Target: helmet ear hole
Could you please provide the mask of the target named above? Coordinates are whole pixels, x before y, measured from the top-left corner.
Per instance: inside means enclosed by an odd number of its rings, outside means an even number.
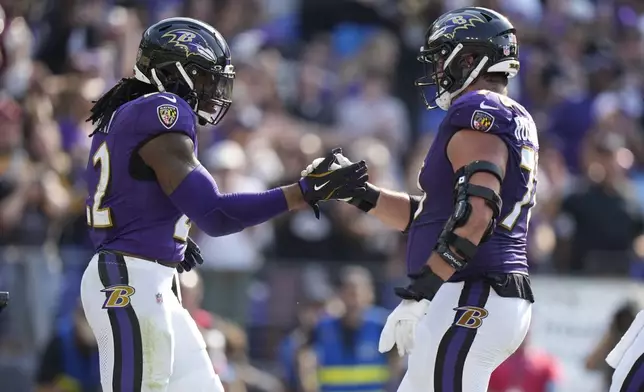
[[[466,69],[471,69],[475,67],[476,56],[473,54],[464,54],[459,58],[458,65]]]
[[[178,71],[175,64],[170,63],[151,70],[155,72],[157,78],[163,86],[163,90],[159,91],[167,91],[175,94],[184,99],[188,99],[189,96],[192,90],[192,86],[189,85]],[[154,78],[152,78],[152,83],[156,84]]]

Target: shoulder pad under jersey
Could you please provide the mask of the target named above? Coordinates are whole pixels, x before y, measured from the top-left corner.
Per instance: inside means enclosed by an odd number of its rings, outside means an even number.
[[[494,92],[482,90],[467,93],[455,100],[446,115],[450,125],[456,128],[463,129],[471,129],[494,134],[503,134],[513,131],[513,119],[514,115],[511,108],[514,101],[507,97]]]
[[[178,132],[185,133],[194,141],[196,138],[196,118],[194,113],[186,101],[174,94],[173,93],[150,93],[131,102],[121,115],[132,116],[136,116],[136,130],[131,130],[139,134],[151,137],[166,132]]]

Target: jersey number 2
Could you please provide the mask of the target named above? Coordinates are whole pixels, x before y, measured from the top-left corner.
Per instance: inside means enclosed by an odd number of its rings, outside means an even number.
[[[104,142],[99,147],[94,154],[92,158],[92,162],[94,167],[100,166],[99,180],[94,194],[92,207],[86,206],[87,222],[90,227],[97,228],[109,228],[113,226],[111,211],[109,207],[101,208],[101,205],[106,194],[111,177],[110,154],[106,143]],[[182,215],[175,224],[173,238],[181,242],[186,242],[190,228],[190,223],[186,215]]]
[[[92,158],[93,167],[100,166],[99,180],[94,194],[92,207],[87,206],[86,209],[88,225],[95,228],[108,228],[112,227],[111,210],[108,208],[102,208],[100,207],[107,190],[110,180],[110,176],[111,172],[110,167],[110,157],[108,148],[106,143],[104,142],[98,148]]]
[[[509,214],[500,222],[500,225],[508,230],[512,230],[519,219],[523,207],[527,207],[528,209],[526,220],[526,226],[529,224],[531,213],[530,209],[536,204],[536,180],[538,161],[538,155],[534,149],[524,146],[521,151],[521,168],[527,171],[529,175],[526,192],[520,201],[516,202]]]

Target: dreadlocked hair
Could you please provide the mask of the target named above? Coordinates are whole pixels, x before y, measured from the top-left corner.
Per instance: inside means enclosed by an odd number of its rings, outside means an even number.
[[[140,81],[132,77],[121,79],[118,83],[96,101],[93,101],[94,105],[91,110],[91,115],[86,121],[90,122],[95,126],[95,130],[89,135],[92,136],[97,132],[102,131],[108,126],[110,119],[115,111],[122,105],[128,102],[146,94],[159,91],[154,86]]]

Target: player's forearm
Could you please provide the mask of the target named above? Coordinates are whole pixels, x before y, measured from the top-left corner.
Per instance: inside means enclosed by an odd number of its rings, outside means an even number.
[[[486,204],[484,200],[480,198],[470,198],[471,212],[468,220],[464,225],[459,227],[454,230],[454,233],[461,237],[466,239],[476,245],[479,245],[493,218],[493,213],[490,207]]]
[[[222,236],[238,232],[246,228],[263,223],[289,210],[289,202],[287,202],[287,192],[293,205],[298,205],[291,189],[277,188],[259,193],[238,193],[224,194],[220,193],[214,179],[203,167],[199,166],[184,179],[169,197],[177,208],[181,211],[204,232],[211,236]]]
[[[470,241],[475,245],[479,245],[488,227],[493,215],[492,210],[486,205],[484,200],[479,198],[470,198],[472,211],[468,220],[465,225],[459,227],[454,230],[455,234]],[[434,273],[444,280],[447,280],[457,271],[437,254],[437,253],[433,252],[427,263]]]
[[[375,207],[369,211],[369,214],[373,215],[388,226],[400,231],[404,231],[409,223],[410,217],[410,199],[408,194],[385,189],[380,189],[380,195],[377,203]]]
[[[447,281],[456,271],[456,270],[441,258],[436,252],[433,252],[428,260],[427,265],[429,266],[433,273],[440,277],[443,281]]]
[[[411,285],[397,294],[404,299],[414,299],[417,301],[421,298],[432,300],[435,294],[445,281],[449,280],[457,270],[459,263],[459,250],[450,245],[448,249],[443,247],[444,243],[441,246],[441,238],[446,234],[444,230],[439,239],[437,246],[428,259],[426,265],[414,277]],[[475,198],[470,198],[471,211],[467,222],[447,233],[457,234],[456,236],[466,239],[476,246],[480,243],[488,227],[493,215],[492,210],[485,203],[483,199]],[[465,262],[461,261],[459,271],[467,263],[466,259]]]

